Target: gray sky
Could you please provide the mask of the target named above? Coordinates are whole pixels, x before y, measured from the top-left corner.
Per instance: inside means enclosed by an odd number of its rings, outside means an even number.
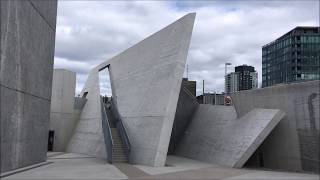
[[[261,82],[261,47],[297,26],[319,26],[319,1],[315,0],[259,1],[233,1],[224,2],[215,0],[216,1],[184,1],[180,2],[168,1],[141,1],[137,2],[125,1],[59,1],[56,34],[55,60],[54,64],[55,68],[64,68],[77,73],[76,93],[80,92],[86,80],[88,71],[96,65],[110,58],[128,48],[188,13],[193,12],[197,13],[187,61],[189,68],[189,80],[197,80],[197,93],[201,94],[202,82],[203,78],[206,83],[206,92],[224,92],[224,62],[232,63],[229,72],[234,70],[234,66],[245,64],[254,66],[258,72],[260,86]],[[103,83],[103,91],[107,91],[108,87]]]

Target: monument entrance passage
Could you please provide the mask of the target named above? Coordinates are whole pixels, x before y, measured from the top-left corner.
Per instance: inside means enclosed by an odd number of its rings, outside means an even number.
[[[99,78],[100,90],[101,104],[102,126],[104,137],[108,162],[113,163],[125,163],[129,162],[130,146],[130,142],[128,137],[120,115],[117,107],[116,96],[113,96],[112,89],[110,74],[109,67],[110,69],[110,65],[107,65],[99,70]]]

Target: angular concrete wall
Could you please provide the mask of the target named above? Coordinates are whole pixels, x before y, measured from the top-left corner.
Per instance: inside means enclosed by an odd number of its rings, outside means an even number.
[[[308,171],[319,172],[319,118],[320,120],[319,112],[320,92],[319,87],[320,81],[311,81],[309,82],[299,83],[269,87],[255,90],[243,91],[232,94],[232,98],[238,114],[241,115],[245,114],[254,108],[273,108],[280,109],[286,113],[286,116],[272,132],[258,150],[256,154],[261,153],[263,154],[264,167],[290,170],[295,171]]]
[[[174,152],[178,144],[181,140],[188,126],[191,121],[195,111],[196,111],[199,105],[195,96],[193,96],[191,92],[187,89],[186,84],[185,85],[183,81],[182,83],[180,92],[176,111],[170,139],[168,154],[174,154]]]
[[[53,151],[65,151],[68,143],[72,135],[75,124],[78,120],[74,118],[74,109],[76,77],[76,73],[63,69],[54,69],[52,84],[51,108],[50,113],[50,124],[49,129],[54,131],[54,138]]]
[[[178,100],[182,78],[185,66],[195,15],[196,14],[189,14],[122,53],[110,60],[110,69],[113,94],[116,99],[119,111],[130,139],[132,148],[131,152],[130,161],[134,163],[143,164],[153,166],[164,166],[166,160],[167,152]]]
[[[101,157],[106,157],[104,146],[101,121],[99,79],[98,70],[109,65],[110,76],[113,96],[117,103],[118,109],[131,142],[131,150],[130,161],[133,163],[150,165],[151,166],[164,166],[167,154],[168,147],[180,89],[183,74],[187,56],[195,15],[194,13],[187,15],[170,25],[107,61],[98,66],[91,71],[82,93],[88,92],[87,96],[88,100],[81,114],[80,121],[68,147],[68,151],[89,154]]]
[[[100,97],[99,76],[99,72],[97,68],[95,68],[90,71],[88,78],[82,91],[82,97],[86,93],[87,102],[86,103],[81,111],[79,120],[74,131],[71,139],[67,146],[67,152],[72,152],[85,154],[90,155],[101,158],[107,158],[106,150],[102,128],[101,106]]]
[[[56,15],[57,5],[57,1],[25,1],[11,0],[9,1],[1,1],[1,64],[0,69],[1,113],[1,172],[4,172],[47,160],[46,159],[48,131],[50,112],[51,86],[53,67]]]
[[[212,163],[230,167],[242,167],[243,165],[249,158],[263,141],[276,125],[283,117],[284,113],[279,110],[265,109],[254,109],[242,117],[237,119],[236,118],[236,113],[233,107],[227,106],[217,106],[201,104],[195,114],[194,117],[176,151],[176,154],[187,157]]]

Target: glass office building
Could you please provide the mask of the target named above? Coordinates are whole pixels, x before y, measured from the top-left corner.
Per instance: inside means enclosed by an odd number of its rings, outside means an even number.
[[[297,27],[292,30],[274,41],[262,47],[262,87],[272,86],[276,84],[296,82],[303,81],[316,80],[320,80],[320,66],[320,33],[319,27]]]

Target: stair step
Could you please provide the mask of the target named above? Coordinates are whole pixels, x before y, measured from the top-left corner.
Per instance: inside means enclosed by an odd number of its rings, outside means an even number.
[[[127,157],[126,156],[122,156],[116,155],[118,156],[112,156],[113,159],[127,159]]]
[[[121,154],[125,155],[125,152],[123,150],[122,152],[120,151],[116,152],[111,153],[113,154],[115,154],[118,155],[120,154],[123,155]]]
[[[113,160],[129,160],[125,157],[112,157]]]
[[[116,161],[128,161],[128,159],[126,158],[114,158],[111,160]]]
[[[113,163],[128,163],[128,161],[113,161]]]
[[[125,152],[125,150],[123,149],[114,149],[113,153],[114,152]]]

